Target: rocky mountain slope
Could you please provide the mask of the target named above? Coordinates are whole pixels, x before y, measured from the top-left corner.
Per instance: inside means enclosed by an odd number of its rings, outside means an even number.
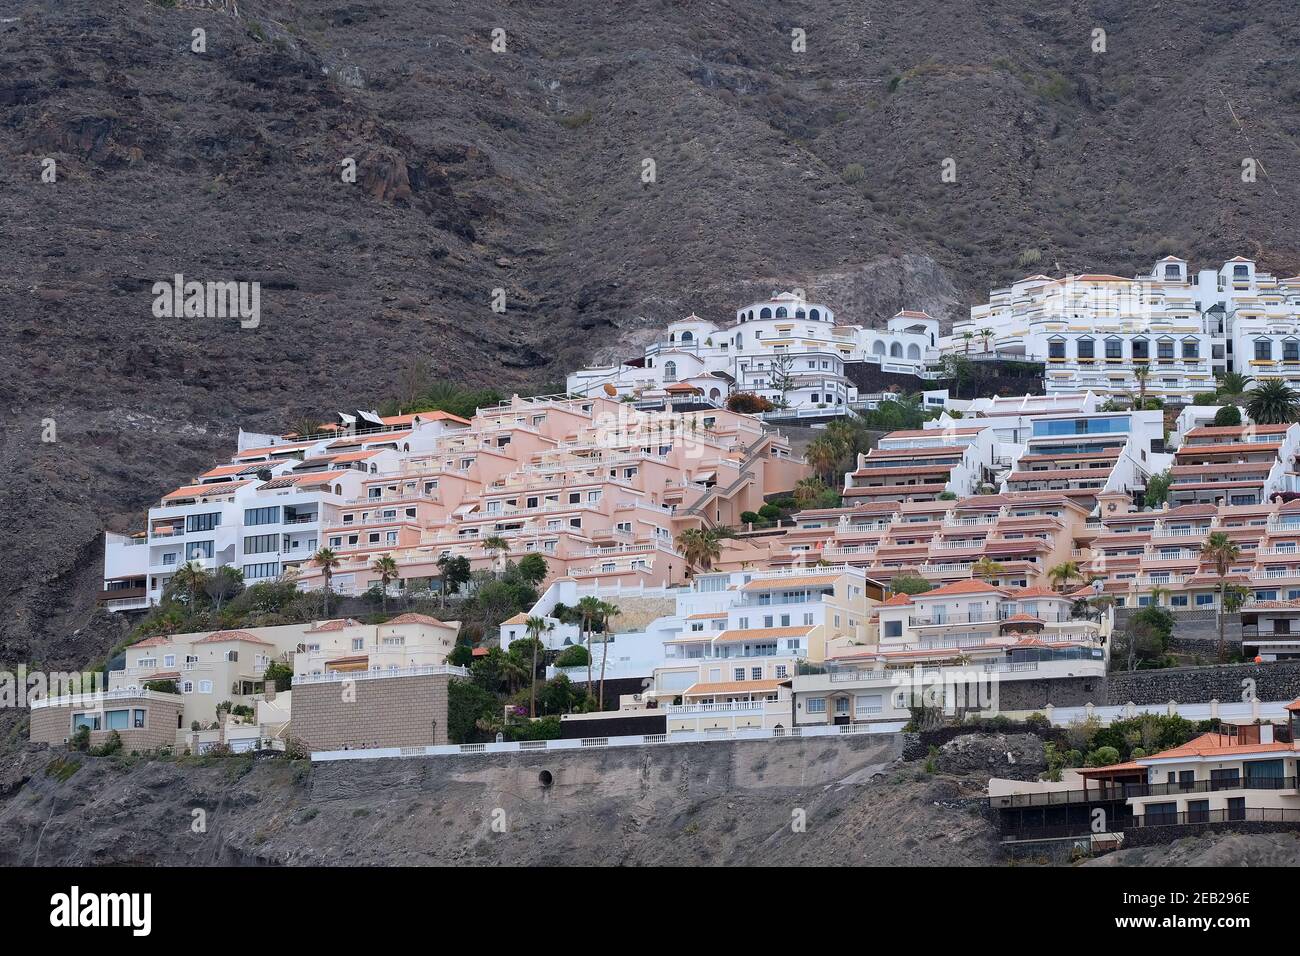
[[[995,830],[978,808],[991,765],[1015,749],[1024,768],[1043,756],[1037,737],[964,740],[953,765],[902,759],[902,739],[857,737],[733,743],[697,743],[590,751],[312,764],[246,757],[140,762],[79,756],[28,747],[0,769],[0,865],[172,864],[281,865],[453,864],[560,865],[708,865],[785,864],[974,865],[1000,862]]]
[[[103,529],[126,530],[160,494],[229,451],[238,426],[276,430],[299,414],[372,404],[394,394],[410,356],[430,356],[442,376],[501,387],[556,382],[570,366],[639,343],[688,310],[719,318],[752,295],[795,285],[831,302],[846,320],[878,323],[904,305],[952,319],[995,284],[1030,270],[1133,272],[1173,250],[1203,262],[1244,252],[1289,275],[1300,268],[1300,252],[1286,215],[1300,200],[1297,22],[1291,0],[1132,4],[1117,0],[995,0],[960,11],[940,0],[865,5],[844,0],[640,0],[612,5],[545,0],[20,0],[0,9],[0,360],[0,665],[76,666],[103,653],[116,628],[90,619]],[[229,319],[155,319],[151,286],[178,273],[195,280],[261,282],[262,323],[252,331]],[[1253,185],[1239,178],[1246,155],[1266,170]],[[940,182],[941,163],[952,158],[958,181]],[[1106,53],[1092,52],[1093,30],[1106,30]],[[340,180],[346,159],[356,160],[357,183]],[[506,312],[491,311],[493,289],[505,290]],[[192,51],[194,29],[205,30],[205,52]]]

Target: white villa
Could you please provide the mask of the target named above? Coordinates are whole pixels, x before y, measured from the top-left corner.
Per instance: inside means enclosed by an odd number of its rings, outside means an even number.
[[[1140,387],[1133,370],[1139,365],[1150,370],[1144,386],[1148,395],[1188,403],[1196,393],[1215,390],[1215,372],[1236,371],[1259,379],[1280,378],[1295,386],[1300,383],[1300,276],[1282,279],[1257,271],[1255,262],[1238,256],[1219,267],[1190,274],[1187,261],[1170,256],[1156,262],[1149,274],[1128,278],[1112,275],[1084,274],[1055,279],[1037,274],[992,292],[988,303],[972,307],[969,321],[955,325],[943,351],[977,356],[984,354],[1046,362],[1046,392],[1090,390],[1101,394],[1132,393]]]
[[[608,394],[642,399],[692,397],[722,405],[731,392],[752,392],[784,408],[837,410],[857,402],[857,389],[845,375],[845,363],[864,362],[879,366],[882,371],[917,375],[938,357],[939,321],[922,312],[904,311],[889,319],[884,330],[836,324],[834,311],[823,305],[808,303],[797,292],[783,292],[737,310],[735,324],[725,328],[693,314],[667,327],[665,337],[647,347],[643,356],[610,366],[585,368],[569,375],[566,386],[571,393],[583,395]]]

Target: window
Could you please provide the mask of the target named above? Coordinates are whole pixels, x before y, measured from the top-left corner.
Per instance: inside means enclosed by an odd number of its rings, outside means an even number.
[[[1108,338],[1105,343],[1106,359],[1122,359],[1122,341],[1117,338]]]
[[[855,714],[862,715],[876,714],[881,713],[883,709],[882,698],[881,694],[870,694],[866,695],[856,695],[854,708]]]
[[[257,525],[278,523],[280,519],[280,506],[275,506],[245,509],[244,525]]]
[[[751,670],[751,679],[756,681],[762,679],[762,667],[752,667]]]
[[[276,534],[245,536],[243,542],[243,554],[249,554],[275,553],[279,550],[280,535]]]
[[[1215,602],[1214,594],[1196,594],[1196,606],[1198,607],[1213,606]]]
[[[1184,360],[1195,360],[1199,359],[1199,343],[1195,340],[1184,340],[1182,344],[1182,356]]]
[[[1286,361],[1300,361],[1300,341],[1293,339],[1288,339],[1283,342],[1283,359]]]
[[[145,727],[145,709],[133,709],[133,727],[139,729]]]
[[[742,667],[737,667],[733,669],[733,680],[738,681],[745,681],[745,669]]]
[[[1089,338],[1080,338],[1077,342],[1077,354],[1080,359],[1091,359],[1095,357],[1095,344],[1093,339]]]
[[[1161,361],[1172,361],[1174,357],[1174,344],[1172,340],[1161,340],[1157,342],[1157,358]]]
[[[788,673],[788,669],[787,665],[781,664],[775,666],[775,674],[777,679],[783,679],[787,677]]]
[[[825,698],[811,698],[807,700],[807,711],[810,713],[824,714],[826,711],[826,702]]]
[[[84,726],[93,731],[101,729],[101,714],[93,712],[73,713],[73,726],[74,730]]]
[[[1053,340],[1048,343],[1050,359],[1065,359],[1065,344],[1064,340]]]
[[[1132,358],[1136,361],[1141,360],[1145,360],[1149,358],[1149,342],[1145,339],[1137,338],[1132,340],[1131,344]]]
[[[210,680],[201,680],[198,685],[199,693],[206,694],[212,694],[213,682]]]
[[[130,711],[126,709],[105,711],[105,725],[107,730],[121,730],[128,729],[130,725]]]
[[[245,580],[273,578],[277,577],[279,573],[279,566],[277,562],[267,562],[263,563],[255,563],[243,565],[242,569]]]
[[[207,541],[189,542],[186,546],[186,560],[196,560],[210,558],[213,556],[213,540],[205,540]]]
[[[1272,360],[1272,344],[1270,340],[1261,339],[1254,342],[1255,360]]]
[[[884,636],[888,638],[896,638],[902,636],[902,621],[886,621],[884,624]]]
[[[353,638],[351,642],[351,649],[354,651],[359,651],[364,649],[364,638]]]
[[[215,513],[209,513],[189,515],[187,518],[187,524],[186,528],[187,532],[195,532],[210,531],[220,525],[221,514],[217,512]]]

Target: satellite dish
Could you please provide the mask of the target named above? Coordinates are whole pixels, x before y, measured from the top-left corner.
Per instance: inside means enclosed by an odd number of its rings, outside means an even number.
[[[606,383],[602,387],[607,396],[614,397],[617,395],[617,389],[612,384]]]

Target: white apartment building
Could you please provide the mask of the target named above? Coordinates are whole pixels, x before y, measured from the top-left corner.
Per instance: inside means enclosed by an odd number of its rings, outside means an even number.
[[[581,369],[567,377],[568,391],[582,395],[613,394],[644,400],[665,393],[692,394],[711,403],[722,404],[732,391],[756,393],[783,408],[836,411],[858,402],[857,389],[845,375],[845,363],[865,362],[880,366],[882,371],[918,375],[938,356],[939,321],[922,312],[903,311],[888,320],[885,330],[836,324],[834,312],[824,305],[807,303],[797,291],[780,293],[737,310],[735,325],[723,327],[693,314],[667,327],[664,338],[647,347],[643,356],[616,365]]]
[[[1046,392],[1089,390],[1106,395],[1135,393],[1140,389],[1134,367],[1148,368],[1145,391],[1150,396],[1186,403],[1196,394],[1215,390],[1215,373],[1229,371],[1300,384],[1300,277],[1282,279],[1257,271],[1254,261],[1239,257],[1191,275],[1187,261],[1170,256],[1156,262],[1149,274],[1132,277],[1089,274],[1054,279],[1043,275],[1029,276],[992,293],[987,303],[972,307],[969,321],[956,324],[943,350],[977,356],[987,354],[1045,362]]]
[[[405,457],[433,449],[440,436],[468,427],[469,421],[439,412],[362,421],[371,430],[355,432],[357,416],[340,414],[341,421],[352,423],[305,438],[240,432],[237,451],[230,463],[216,466],[163,496],[148,513],[145,531],[129,535],[106,533],[104,584],[100,602],[111,611],[139,610],[158,603],[169,580],[182,565],[194,561],[206,571],[229,565],[241,571],[247,584],[276,579],[285,571],[299,568],[322,546],[322,530],[336,522],[340,509],[362,497],[368,477],[393,472]]]

